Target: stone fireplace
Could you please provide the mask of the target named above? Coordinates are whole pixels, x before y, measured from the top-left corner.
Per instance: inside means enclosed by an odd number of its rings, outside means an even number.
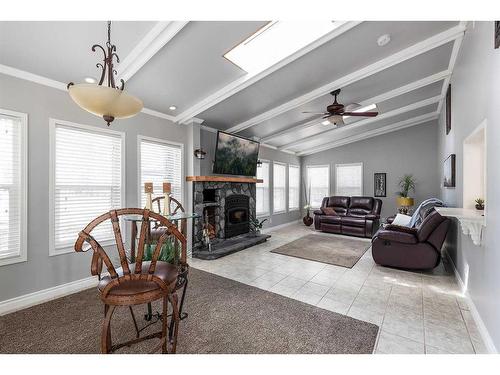
[[[270,236],[262,235],[251,234],[250,219],[256,216],[256,184],[258,180],[251,178],[228,177],[218,176],[190,176],[187,181],[193,181],[193,211],[201,217],[193,222],[193,256],[208,259],[213,259],[265,241]],[[207,238],[207,234],[210,238],[211,249],[217,249],[208,254]]]

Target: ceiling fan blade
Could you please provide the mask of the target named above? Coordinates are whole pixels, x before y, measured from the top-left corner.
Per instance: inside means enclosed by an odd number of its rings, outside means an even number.
[[[330,113],[327,112],[315,112],[307,111],[302,111],[301,113],[306,114],[310,114],[325,115]]]
[[[343,112],[342,115],[345,116],[352,116],[369,117],[376,117],[378,114],[378,112]]]

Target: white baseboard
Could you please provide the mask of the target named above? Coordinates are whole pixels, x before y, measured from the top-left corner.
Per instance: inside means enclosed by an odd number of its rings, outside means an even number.
[[[466,287],[453,261],[447,252],[445,252],[447,258],[452,267],[457,281],[461,289],[464,294],[466,301],[472,316],[476,324],[482,339],[487,349],[489,354],[499,354],[490,335]]]
[[[96,286],[98,282],[97,277],[90,277],[78,280],[46,289],[24,295],[3,301],[0,301],[0,316],[20,310],[42,303],[87,289]]]
[[[264,233],[268,233],[271,231],[283,228],[294,224],[300,223],[303,221],[300,219],[298,220],[293,220],[293,221],[278,225],[264,228],[261,232]]]

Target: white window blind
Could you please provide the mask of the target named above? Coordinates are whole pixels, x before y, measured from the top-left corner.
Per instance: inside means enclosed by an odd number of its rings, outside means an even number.
[[[259,216],[268,215],[270,210],[269,209],[269,179],[270,163],[267,161],[262,161],[262,165],[257,168],[257,178],[263,180],[263,183],[256,183],[256,214]]]
[[[307,179],[306,194],[310,195],[310,205],[315,208],[320,207],[322,202],[323,198],[329,195],[329,166],[328,165],[324,166],[307,166]]]
[[[170,144],[160,140],[155,140],[143,137],[140,141],[140,183],[139,190],[141,194],[141,207],[145,207],[146,203],[146,196],[144,192],[144,182],[153,182],[154,194],[155,196],[163,195],[163,182],[167,182],[171,183],[172,192],[172,196],[182,203],[182,161],[183,153],[181,145]]]
[[[362,177],[363,173],[362,163],[355,163],[351,164],[336,164],[336,195],[345,196],[359,196],[363,195]]]
[[[273,165],[273,212],[284,212],[286,209],[286,165],[274,162]]]
[[[71,251],[72,246],[79,232],[92,220],[98,216],[114,208],[123,208],[123,181],[122,172],[124,167],[122,163],[123,155],[123,134],[118,132],[54,121],[53,158],[53,198],[53,242],[51,248],[52,255]],[[107,222],[97,226],[91,234],[101,243],[114,239],[111,223]]]
[[[25,151],[26,147],[26,116],[8,111],[0,111],[0,265],[8,264],[26,260],[26,169],[25,165],[26,159]]]
[[[299,209],[300,191],[300,170],[299,166],[289,165],[289,171],[288,175],[289,185],[289,210]]]

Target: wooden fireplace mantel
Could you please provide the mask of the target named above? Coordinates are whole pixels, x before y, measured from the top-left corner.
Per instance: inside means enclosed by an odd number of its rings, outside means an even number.
[[[262,183],[264,180],[255,178],[247,177],[225,176],[187,176],[185,181],[200,182],[224,182],[247,183]]]

